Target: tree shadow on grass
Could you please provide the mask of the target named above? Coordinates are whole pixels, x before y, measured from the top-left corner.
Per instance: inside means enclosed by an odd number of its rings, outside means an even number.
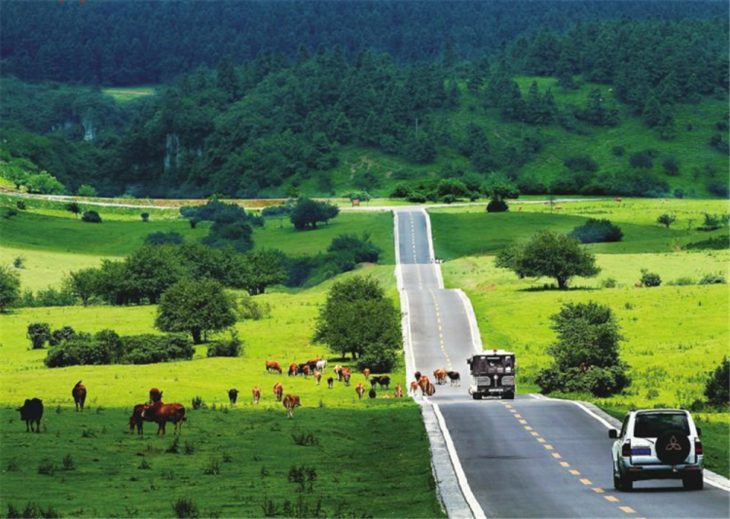
[[[524,288],[518,289],[517,292],[556,292],[560,293],[577,292],[583,292],[598,291],[602,289],[595,287],[570,287],[562,289],[556,286],[551,284],[552,285],[544,285],[539,287],[535,286]]]

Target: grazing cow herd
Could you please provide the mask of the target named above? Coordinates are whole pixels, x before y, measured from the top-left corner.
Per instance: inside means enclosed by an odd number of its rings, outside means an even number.
[[[167,422],[173,423],[174,429],[173,434],[181,434],[183,423],[187,420],[185,407],[179,403],[163,403],[163,391],[153,387],[149,393],[149,402],[135,405],[129,418],[129,434],[143,435],[144,422],[155,422],[158,426],[157,434],[165,435]],[[23,406],[18,408],[22,419],[26,424],[26,431],[39,433],[44,410],[43,402],[38,398],[26,399]],[[327,366],[327,359],[311,359],[302,364],[294,363],[289,365],[288,375],[308,377],[313,374],[318,386]],[[290,394],[284,395],[284,388],[282,382],[276,382],[272,387],[276,402],[282,402],[289,419],[293,418],[294,409],[301,406],[300,396]],[[370,369],[365,368],[362,373],[366,382],[370,381],[369,399],[376,399],[378,390],[390,390],[391,377],[387,375],[372,375]],[[427,375],[416,371],[414,375],[415,380],[410,383],[409,394],[415,396],[420,388],[422,396],[434,396],[436,388]],[[451,386],[460,386],[460,373],[440,367],[432,373],[437,385],[443,385],[449,380]],[[335,378],[349,387],[352,374],[350,368],[337,365],[333,369],[335,377],[327,377],[327,389],[333,389]],[[79,380],[72,389],[72,396],[77,411],[83,412],[87,395],[87,388]],[[276,361],[266,361],[265,368],[268,373],[283,373],[281,366]],[[239,390],[232,387],[227,392],[230,404],[236,406]],[[359,400],[363,399],[367,387],[360,381],[354,388]],[[252,389],[253,404],[257,405],[261,398],[261,389],[255,385]],[[403,398],[403,387],[397,383],[393,397]],[[385,398],[391,397],[386,394]]]

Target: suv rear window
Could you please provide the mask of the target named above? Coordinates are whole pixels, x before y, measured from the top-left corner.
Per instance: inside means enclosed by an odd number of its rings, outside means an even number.
[[[664,432],[671,429],[675,429],[680,431],[687,435],[690,434],[687,416],[683,413],[643,413],[636,416],[634,431],[634,436],[642,438],[655,438],[659,436]]]

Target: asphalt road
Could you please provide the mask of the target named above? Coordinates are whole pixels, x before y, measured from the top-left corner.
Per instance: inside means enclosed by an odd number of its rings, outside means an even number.
[[[437,386],[436,395],[430,399],[439,406],[472,492],[487,518],[515,517],[594,518],[621,517],[692,518],[730,518],[730,493],[706,484],[704,491],[685,491],[680,481],[649,481],[636,483],[634,493],[618,492],[613,489],[610,450],[612,442],[607,436],[607,427],[575,403],[519,394],[514,401],[473,401],[468,393],[468,366],[465,361],[475,350],[464,296],[457,290],[444,290],[438,265],[432,262],[432,250],[429,238],[428,218],[422,209],[398,209],[398,255],[403,289],[407,295],[411,340],[416,369],[432,377],[432,371],[443,366],[462,374],[462,387]]]

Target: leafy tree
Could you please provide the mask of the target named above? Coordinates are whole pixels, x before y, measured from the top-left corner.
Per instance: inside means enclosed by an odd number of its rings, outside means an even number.
[[[490,198],[490,202],[487,206],[487,212],[502,212],[508,210],[508,206],[505,200],[518,198],[520,193],[518,189],[513,182],[503,175],[498,173],[491,173],[482,187],[482,190],[486,196]]]
[[[336,217],[339,213],[339,208],[327,202],[320,202],[306,198],[299,198],[291,213],[290,219],[295,228],[299,230],[310,228],[316,229],[318,223],[322,222],[326,223],[330,220]]]
[[[653,128],[659,125],[662,117],[662,109],[660,103],[652,93],[647,100],[643,110],[643,118],[644,122],[648,127]]]
[[[596,161],[588,155],[577,155],[565,159],[564,164],[569,170],[576,172],[598,172],[599,167]]]
[[[390,299],[385,297],[383,289],[375,279],[369,277],[355,276],[347,280],[334,283],[328,294],[326,302],[320,311],[313,340],[324,343],[344,356],[348,353],[354,358],[378,351],[399,350],[402,344],[399,313]]]
[[[662,282],[661,277],[656,273],[651,272],[646,269],[641,269],[641,276],[640,280],[643,286],[648,288],[660,286]]]
[[[440,199],[449,195],[450,195],[456,198],[464,197],[469,195],[469,191],[465,184],[461,180],[455,179],[441,179],[437,186],[437,194]]]
[[[92,198],[98,196],[97,190],[93,186],[86,184],[82,184],[77,190],[76,195],[82,197],[90,197]]]
[[[149,213],[145,212],[144,212],[140,214],[140,216],[143,222],[147,223],[149,220]]]
[[[231,296],[227,294],[219,282],[207,279],[198,281],[187,279],[183,279],[170,287],[163,295],[158,306],[155,322],[155,326],[162,331],[169,332],[186,332],[191,334],[194,344],[201,344],[204,334],[221,331],[235,324],[236,320],[235,310],[235,302]]]
[[[354,234],[345,234],[339,235],[333,239],[326,251],[337,254],[350,255],[354,263],[359,263],[366,262],[375,263],[378,261],[381,250],[371,241],[369,232],[364,232],[361,238]]]
[[[41,171],[40,173],[30,175],[27,180],[27,188],[29,193],[50,194],[62,194],[65,189],[62,183],[57,180],[56,178],[45,171]]]
[[[18,273],[5,266],[0,265],[0,312],[4,312],[15,304],[20,299],[20,279]]]
[[[514,246],[501,250],[497,255],[495,265],[500,268],[510,269],[521,278],[526,277],[551,277],[556,280],[560,289],[566,289],[572,277],[595,277],[600,271],[595,262],[595,258],[592,254],[581,247],[578,240],[550,231],[541,231],[536,234],[526,243]]]
[[[631,154],[630,159],[630,163],[632,167],[639,169],[651,169],[653,166],[653,161],[650,153],[646,151],[639,151]]]
[[[662,166],[664,170],[668,175],[673,176],[678,176],[680,172],[680,167],[678,159],[674,156],[670,156],[665,158],[662,162]]]
[[[668,230],[672,224],[676,221],[676,216],[671,214],[666,213],[662,213],[657,219],[657,223],[664,225]]]
[[[621,391],[631,383],[626,373],[627,365],[620,360],[619,343],[623,340],[619,326],[613,313],[609,307],[590,301],[586,303],[567,303],[562,306],[560,311],[551,317],[553,323],[551,327],[557,334],[557,341],[548,348],[548,353],[553,356],[554,364],[540,372],[537,378],[537,382],[545,393],[558,390],[567,391],[589,391],[595,395],[604,397]]]
[[[287,271],[285,265],[285,256],[280,252],[275,250],[257,249],[246,254],[244,258],[244,263],[246,267],[246,273],[242,281],[241,286],[248,291],[250,295],[257,295],[265,293],[267,287],[282,284],[287,280]]]
[[[44,347],[45,343],[49,341],[51,337],[51,330],[48,323],[40,323],[36,322],[28,325],[27,330],[27,338],[30,340],[32,349],[41,349]]]
[[[16,190],[20,190],[22,186],[26,185],[29,177],[29,174],[22,164],[16,160],[8,162],[0,161],[0,175],[15,185]]]
[[[98,293],[99,287],[99,269],[93,268],[87,268],[75,272],[71,272],[65,281],[66,285],[74,296],[81,300],[83,306],[87,306],[92,298]]]
[[[166,290],[184,277],[185,272],[173,248],[148,245],[144,245],[125,259],[125,266],[127,278],[127,286],[139,297],[148,299],[151,304],[156,304]]]
[[[80,205],[76,202],[70,202],[65,205],[65,209],[73,214],[77,217],[82,211],[82,209]]]
[[[709,373],[709,377],[706,383],[704,393],[707,398],[708,402],[712,405],[720,407],[727,408],[730,401],[730,362],[727,357],[724,357],[720,364],[714,371]]]

